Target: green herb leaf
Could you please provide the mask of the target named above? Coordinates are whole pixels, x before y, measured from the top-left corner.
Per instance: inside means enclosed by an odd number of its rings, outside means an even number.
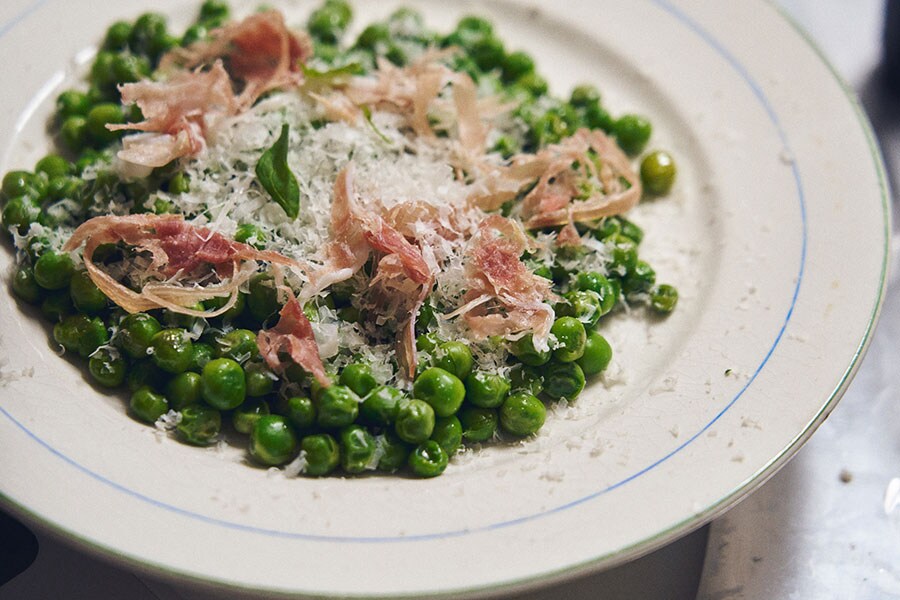
[[[297,180],[287,164],[289,125],[283,124],[280,136],[273,146],[264,152],[256,166],[255,172],[260,183],[275,201],[282,207],[289,218],[296,219],[299,213],[299,198],[300,194]]]
[[[391,139],[387,137],[384,133],[380,131],[374,123],[372,119],[372,114],[371,109],[366,105],[361,106],[362,111],[367,123],[372,129],[384,142],[388,144],[392,144]]]
[[[301,63],[300,66],[306,81],[320,83],[336,83],[348,79],[353,76],[363,74],[364,70],[360,64],[355,62],[351,62],[342,66],[326,70],[318,70],[307,66]]]

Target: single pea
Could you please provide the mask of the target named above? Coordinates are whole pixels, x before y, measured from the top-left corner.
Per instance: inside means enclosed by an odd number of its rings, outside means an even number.
[[[451,373],[438,367],[430,367],[417,377],[413,385],[413,397],[426,402],[432,407],[436,416],[445,417],[454,414],[460,407],[465,397],[465,386],[459,378]]]
[[[316,424],[316,409],[312,400],[308,397],[296,396],[282,396],[278,398],[276,405],[276,411],[283,416],[299,431],[307,430]]]
[[[340,385],[332,385],[327,388],[323,389],[316,400],[317,418],[318,426],[324,428],[339,428],[353,423],[357,418],[359,411],[360,398],[348,387]]]
[[[218,357],[223,357],[230,358],[239,362],[244,362],[255,358],[259,356],[259,351],[257,343],[257,336],[254,332],[247,329],[235,329],[215,338],[214,345]]]
[[[435,477],[443,473],[448,465],[449,459],[447,454],[435,440],[427,440],[416,447],[409,456],[408,460],[408,464],[413,473],[419,477],[428,478]]]
[[[79,333],[78,348],[78,352],[84,359],[93,354],[97,349],[109,343],[109,332],[103,320],[98,317],[89,318],[81,314],[85,319]]]
[[[43,289],[37,283],[35,279],[32,267],[26,264],[21,264],[17,269],[13,277],[11,284],[13,292],[23,301],[30,304],[35,304],[41,300],[43,296]]]
[[[498,425],[498,415],[496,409],[465,406],[459,411],[458,416],[461,423],[463,439],[469,442],[483,442],[489,440],[495,435]]]
[[[383,53],[391,42],[391,34],[387,25],[382,23],[373,23],[365,28],[360,34],[355,43],[356,47],[370,50],[376,53]]]
[[[257,363],[252,363],[245,366],[246,391],[247,397],[261,397],[271,393],[274,389],[274,385],[277,378],[274,373],[262,365]]]
[[[82,197],[86,185],[84,181],[77,177],[68,175],[63,175],[51,178],[48,184],[47,193],[47,198],[52,201],[61,200],[69,200],[80,201]]]
[[[434,333],[425,333],[420,335],[416,339],[416,349],[421,352],[425,352],[432,353],[443,341]]]
[[[365,422],[381,426],[392,425],[396,419],[401,403],[405,398],[404,393],[394,387],[383,385],[372,389],[364,398],[360,407],[360,416]]]
[[[546,419],[546,408],[540,400],[534,396],[526,393],[517,393],[509,396],[505,401],[499,411],[500,426],[506,431],[516,436],[527,436],[536,433],[543,425]]]
[[[104,50],[117,51],[121,51],[126,49],[128,45],[132,30],[132,25],[126,21],[117,21],[108,27],[106,33],[102,47]]]
[[[207,445],[215,441],[221,429],[221,413],[214,408],[200,404],[193,404],[181,409],[181,420],[176,427],[177,433],[181,439],[190,444],[201,446]]]
[[[113,66],[117,53],[111,51],[101,50],[95,57],[91,67],[89,79],[92,87],[106,94],[111,92],[115,89],[116,81]]]
[[[201,6],[198,21],[206,23],[210,23],[216,26],[223,24],[230,18],[230,8],[227,2],[220,0],[205,0]]]
[[[134,23],[129,41],[129,45],[133,52],[145,55],[155,61],[158,56],[167,49],[170,44],[168,37],[166,21],[164,17],[157,13],[146,13],[139,16]]]
[[[640,166],[640,177],[645,192],[650,195],[664,195],[670,192],[676,178],[677,172],[675,161],[669,153],[662,150],[657,150],[646,155],[642,160]]]
[[[203,398],[210,406],[222,410],[227,410],[235,408],[243,402],[246,396],[246,384],[244,372],[239,363],[229,358],[218,358],[211,361],[204,366],[201,375],[201,394]]]
[[[554,358],[560,362],[571,362],[577,360],[583,354],[586,337],[585,327],[576,317],[564,317],[557,318],[551,328],[551,335],[555,337],[556,341],[556,346],[553,352]]]
[[[414,444],[418,444],[430,438],[435,425],[435,411],[426,401],[414,399],[406,402],[401,405],[394,425],[395,431],[402,440]]]
[[[498,375],[481,371],[473,371],[465,380],[466,400],[476,407],[489,408],[497,408],[502,404],[510,389],[510,381]]]
[[[630,238],[620,233],[609,237],[603,240],[610,251],[611,259],[607,269],[612,273],[622,277],[626,275],[629,269],[633,269],[638,260],[637,251],[637,244]]]
[[[80,152],[86,144],[88,138],[87,123],[86,115],[72,115],[64,119],[60,127],[59,135],[65,146],[73,152]]]
[[[469,54],[480,69],[485,72],[500,68],[502,67],[506,54],[503,43],[500,39],[492,35],[488,35],[479,38],[468,48]]]
[[[42,289],[43,297],[40,307],[42,313],[46,319],[52,322],[58,322],[75,312],[70,295],[67,289],[52,291],[47,291]]]
[[[29,196],[33,199],[39,199],[42,194],[42,190],[45,184],[35,173],[23,170],[14,170],[6,173],[3,177],[1,191],[4,198],[12,198],[25,195]]]
[[[634,155],[639,154],[648,142],[652,132],[652,125],[647,119],[639,115],[630,114],[626,114],[615,121],[614,128],[614,132],[619,145],[627,154]]]
[[[510,372],[510,389],[513,391],[525,391],[533,395],[539,395],[543,390],[543,377],[539,369],[522,365],[516,365]]]
[[[186,47],[197,42],[204,41],[209,37],[209,29],[204,24],[198,23],[193,25],[192,25],[186,29],[180,41],[181,46]]]
[[[393,33],[397,36],[403,38],[410,38],[425,42],[428,34],[425,30],[424,19],[420,11],[407,7],[401,7],[390,14],[387,21]]]
[[[303,438],[300,445],[301,450],[305,455],[306,462],[305,473],[312,476],[323,476],[332,472],[340,463],[340,448],[337,441],[329,434],[321,433],[308,436]]]
[[[455,454],[462,444],[463,431],[460,419],[455,415],[448,417],[442,417],[436,418],[434,428],[430,438],[438,443],[447,455],[451,456]]]
[[[78,270],[73,275],[70,282],[70,293],[72,301],[76,309],[85,314],[95,314],[100,312],[107,308],[108,300],[104,293],[97,287],[91,279],[86,270]]]
[[[292,459],[296,452],[298,444],[296,435],[286,419],[279,415],[261,415],[256,418],[250,431],[250,443],[249,447],[250,455],[260,464],[272,466],[284,464]]]
[[[590,129],[598,130],[602,130],[607,133],[612,133],[615,123],[615,121],[611,114],[602,106],[599,103],[587,106],[584,110],[584,118],[587,125]]]
[[[120,124],[125,122],[125,118],[121,106],[111,103],[100,103],[91,108],[86,118],[86,129],[87,133],[94,142],[99,145],[105,145],[114,141],[120,137],[121,132],[115,131],[111,131],[105,127],[109,124]]]
[[[376,450],[375,438],[364,427],[357,425],[349,425],[341,430],[339,435],[340,445],[341,465],[344,471],[351,474],[359,473],[376,466],[373,462]]]
[[[243,312],[246,305],[246,295],[242,293],[238,293],[235,298],[235,301],[231,308],[218,315],[218,319],[225,323],[230,323],[239,317]],[[229,297],[223,296],[218,296],[203,301],[204,308],[208,310],[215,310],[223,307],[229,302]]]
[[[583,108],[601,102],[601,97],[600,93],[595,86],[587,84],[583,84],[574,87],[570,95],[570,104],[574,106]]]
[[[467,344],[457,341],[451,341],[440,344],[434,352],[434,366],[442,369],[454,375],[460,379],[464,379],[471,371],[473,363],[473,355]]]
[[[381,447],[381,455],[377,467],[380,471],[391,472],[395,472],[407,464],[407,460],[411,450],[410,446],[402,440],[392,431],[389,430],[376,438],[376,443]]]
[[[45,173],[49,179],[60,176],[69,175],[72,171],[73,167],[70,162],[61,156],[54,154],[48,154],[39,160],[35,166],[35,172]]]
[[[116,83],[120,84],[125,83],[136,82],[149,76],[151,71],[150,63],[146,57],[132,54],[122,53],[115,56],[112,63],[112,68]]]
[[[336,10],[327,4],[312,12],[307,22],[307,29],[311,36],[316,39],[326,43],[335,44],[339,41],[349,21],[341,10]]]
[[[120,322],[116,340],[125,353],[132,358],[142,358],[146,356],[153,337],[163,329],[157,319],[146,313],[135,313],[127,316]]]
[[[544,378],[544,393],[551,398],[556,400],[564,398],[568,400],[575,400],[584,388],[585,382],[584,374],[580,366],[573,362],[563,362],[561,363],[552,363],[545,369]]]
[[[649,294],[655,285],[656,274],[654,270],[649,264],[642,260],[638,260],[633,268],[629,270],[622,280],[622,292],[630,299],[644,295]]]
[[[667,314],[672,312],[676,307],[678,299],[678,291],[674,286],[667,284],[660,284],[650,292],[650,304],[653,309],[660,313]]]
[[[573,290],[564,295],[566,302],[556,307],[556,314],[560,316],[574,317],[584,324],[585,329],[593,328],[604,313],[601,299],[598,293],[588,290]]]
[[[120,386],[124,382],[126,374],[127,368],[125,360],[116,350],[108,348],[100,348],[90,356],[88,367],[89,372],[95,381],[102,386],[109,388],[115,388]]]
[[[152,337],[148,349],[155,363],[162,369],[171,373],[179,373],[187,370],[191,363],[193,357],[192,342],[183,328],[170,328],[161,330]]]
[[[168,375],[156,366],[150,358],[143,360],[133,361],[127,371],[125,382],[128,390],[133,392],[142,387],[146,386],[156,390],[160,390],[163,382],[167,379]]]
[[[89,318],[83,315],[75,315],[64,318],[54,325],[53,330],[53,339],[67,351],[78,352],[80,340],[83,330],[86,328]]]
[[[56,100],[56,113],[61,122],[72,116],[80,116],[84,117],[90,109],[91,103],[86,93],[76,90],[67,90],[60,93]]]
[[[622,234],[632,239],[636,244],[640,244],[644,236],[643,229],[633,222],[621,216],[616,218],[619,222]]]
[[[601,274],[595,272],[587,274],[589,279],[584,280],[580,277],[585,274],[579,274],[577,286],[578,290],[590,291],[596,293],[599,300],[599,311],[598,318],[608,314],[613,308],[617,300],[618,292],[616,291],[608,278]]]
[[[149,423],[153,423],[169,410],[168,404],[166,399],[163,395],[155,393],[151,388],[145,386],[138,389],[131,396],[129,405],[132,412],[136,417],[145,422]]]
[[[266,273],[260,273],[251,278],[249,284],[249,294],[247,298],[247,307],[251,316],[258,322],[263,322],[280,310],[277,293],[272,276]]]
[[[268,236],[262,228],[257,225],[250,223],[245,223],[238,226],[234,238],[236,242],[248,244],[260,250],[264,249],[268,240]]]
[[[201,399],[201,376],[196,372],[186,371],[175,375],[167,383],[165,389],[165,394],[172,409],[179,411],[190,405],[197,404]]]
[[[598,374],[606,369],[612,358],[612,349],[607,340],[599,333],[592,331],[588,333],[584,353],[576,362],[581,368],[586,377]]]
[[[207,363],[216,358],[213,346],[204,342],[194,342],[192,345],[192,355],[188,370],[197,373],[201,373],[203,368]]]
[[[509,347],[509,352],[525,365],[534,366],[539,366],[547,363],[550,359],[552,352],[549,348],[545,350],[537,350],[534,345],[533,338],[533,334],[529,333],[511,343]]]
[[[11,198],[6,204],[0,216],[4,229],[8,230],[13,227],[21,234],[26,233],[32,223],[38,222],[41,215],[41,205],[30,196],[19,196]]]
[[[511,83],[530,73],[534,72],[535,64],[531,56],[523,51],[515,51],[506,55],[502,62],[502,78],[504,82]]]
[[[371,367],[365,363],[351,363],[344,367],[341,372],[339,379],[339,383],[349,388],[360,397],[364,397],[377,387],[378,383],[372,373]]]
[[[474,15],[466,15],[459,20],[455,31],[475,33],[482,35],[491,35],[494,31],[492,23],[486,18]]]

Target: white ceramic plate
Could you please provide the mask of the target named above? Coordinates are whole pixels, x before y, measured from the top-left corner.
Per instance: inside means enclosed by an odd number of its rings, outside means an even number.
[[[868,125],[845,88],[806,40],[771,6],[760,1],[676,0],[580,0],[558,5],[517,2],[419,2],[431,25],[446,30],[461,14],[476,11],[492,17],[510,47],[531,50],[558,94],[580,81],[597,82],[614,113],[634,111],[650,115],[656,127],[652,145],[673,151],[682,170],[673,197],[640,206],[633,218],[648,230],[643,254],[683,295],[672,317],[655,321],[640,313],[620,315],[604,329],[616,349],[616,363],[604,382],[591,386],[573,406],[554,413],[540,437],[517,446],[494,447],[457,458],[442,477],[428,481],[392,477],[289,479],[245,465],[241,450],[197,449],[179,444],[126,417],[123,401],[94,391],[77,366],[57,357],[42,323],[12,300],[5,285],[0,293],[0,363],[6,381],[0,392],[0,495],[16,511],[110,557],[180,578],[252,590],[331,596],[418,596],[520,588],[623,562],[665,543],[712,518],[759,484],[789,458],[831,411],[858,366],[878,312],[885,280],[889,228],[886,183]],[[0,9],[0,133],[4,169],[32,166],[47,148],[43,127],[56,93],[71,82],[109,22],[147,10],[145,1],[110,2],[101,11],[89,0],[9,0]],[[157,8],[184,25],[196,9],[193,3],[160,0]],[[390,12],[394,2],[358,2],[359,23]],[[284,2],[293,22],[301,22],[309,4]],[[13,260],[7,246],[0,256],[4,274]]]

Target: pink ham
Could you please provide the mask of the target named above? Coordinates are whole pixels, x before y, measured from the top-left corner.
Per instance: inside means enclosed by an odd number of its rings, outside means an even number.
[[[258,332],[257,342],[261,355],[271,369],[277,373],[282,373],[292,364],[297,364],[313,376],[323,387],[332,384],[326,373],[320,356],[312,327],[296,298],[291,297],[281,310],[279,320],[275,327]]]

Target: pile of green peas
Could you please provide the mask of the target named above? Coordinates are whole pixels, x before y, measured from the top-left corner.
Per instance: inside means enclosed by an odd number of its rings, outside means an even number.
[[[621,302],[645,302],[661,315],[674,310],[678,294],[673,286],[656,283],[655,271],[637,256],[643,231],[624,217],[610,217],[591,224],[589,233],[611,248],[605,273],[566,268],[581,249],[559,249],[560,262],[535,267],[536,274],[549,278],[563,300],[556,305],[550,349],[536,350],[531,334],[505,345],[509,356],[505,375],[477,369],[471,346],[461,340],[443,340],[430,330],[436,308],[426,304],[418,320],[419,368],[409,390],[379,382],[367,362],[357,358],[334,372],[332,385],[322,386],[299,368],[275,375],[259,355],[255,333],[275,319],[280,307],[270,274],[258,273],[226,314],[207,320],[161,311],[127,314],[112,304],[71,255],[57,250],[49,236],[32,236],[21,254],[11,285],[16,297],[37,307],[52,324],[54,341],[87,362],[87,373],[99,387],[125,390],[131,415],[152,424],[172,410],[180,414],[174,431],[187,444],[206,445],[215,442],[226,427],[247,436],[248,454],[261,466],[281,466],[300,457],[308,476],[402,470],[424,478],[439,475],[462,446],[533,435],[543,426],[550,403],[578,398],[588,379],[606,370],[613,350],[598,329]],[[146,181],[124,182],[102,169],[89,181],[80,177],[85,168],[105,159],[118,138],[105,125],[141,118],[121,108],[116,85],[149,76],[165,50],[204,39],[230,16],[225,2],[206,0],[195,23],[179,39],[169,34],[164,18],[152,12],[111,25],[90,71],[88,92],[68,90],[59,95],[55,122],[64,153],[44,156],[31,171],[11,171],[2,179],[3,229],[25,235],[35,223],[51,229],[84,221],[97,198],[130,203],[132,213],[149,209],[143,203],[155,189],[178,194],[190,188],[184,173],[170,168],[157,169]],[[630,156],[642,154],[653,129],[644,117],[630,114],[614,119],[602,105],[599,92],[592,86],[576,86],[568,101],[547,99],[548,88],[527,52],[507,51],[488,20],[465,16],[451,33],[442,36],[426,29],[420,13],[404,8],[365,28],[350,47],[340,45],[353,14],[344,0],[328,0],[308,18],[308,29],[315,42],[317,59],[333,66],[355,61],[368,70],[379,56],[402,66],[432,46],[461,47],[452,64],[480,81],[492,81],[507,95],[520,101],[517,115],[528,131],[522,139],[502,136],[493,150],[507,156],[558,142],[581,126],[608,131]],[[666,195],[676,176],[675,162],[665,150],[645,153],[640,164],[640,177],[647,195]],[[320,301],[350,323],[364,317],[350,301],[352,290],[338,284]],[[264,249],[268,236],[257,224],[241,223],[234,239]],[[95,253],[108,263],[120,260],[129,249],[111,246]],[[222,307],[225,298],[195,304],[197,310]],[[303,307],[311,321],[317,319],[317,305]],[[149,210],[165,212],[171,208],[159,200]]]

